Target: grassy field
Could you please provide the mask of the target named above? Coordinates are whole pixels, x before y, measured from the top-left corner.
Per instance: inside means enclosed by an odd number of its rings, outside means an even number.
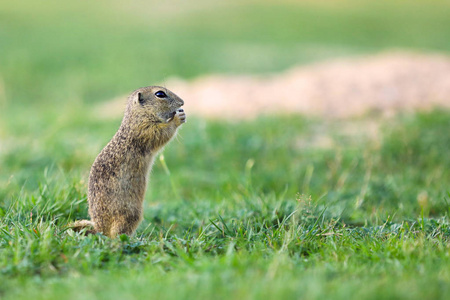
[[[164,152],[164,162],[156,160],[146,198],[145,219],[134,237],[106,238],[101,235],[83,236],[65,228],[73,220],[87,217],[86,193],[88,172],[92,161],[118,128],[120,120],[104,120],[90,113],[94,104],[173,76],[188,78],[211,72],[256,73],[277,71],[297,64],[339,56],[361,54],[399,47],[422,51],[450,52],[450,3],[421,1],[406,5],[399,1],[341,1],[337,3],[286,2],[197,2],[195,7],[179,1],[176,5],[136,2],[103,1],[66,3],[21,1],[0,4],[0,299],[126,299],[151,298],[172,299],[445,299],[450,292],[450,112],[441,111],[404,115],[386,121],[374,116],[343,121],[323,120],[302,116],[269,116],[250,121],[208,121],[189,117],[179,136]],[[364,128],[367,121],[382,122],[379,137],[342,131],[349,126]],[[319,134],[333,142],[326,147],[316,141]]]

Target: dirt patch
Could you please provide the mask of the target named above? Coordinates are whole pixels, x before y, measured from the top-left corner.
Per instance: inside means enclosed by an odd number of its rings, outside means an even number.
[[[208,118],[247,119],[263,114],[273,114],[294,113],[329,118],[343,118],[359,116],[372,112],[378,112],[384,115],[402,111],[426,110],[436,107],[450,108],[450,57],[442,55],[432,55],[398,52],[396,53],[385,53],[374,56],[343,59],[296,67],[282,73],[262,76],[240,76],[208,75],[189,81],[174,79],[167,80],[165,85],[185,100],[185,109],[188,115],[196,115]],[[104,117],[116,117],[122,115],[125,100],[125,96],[100,105],[96,111]]]

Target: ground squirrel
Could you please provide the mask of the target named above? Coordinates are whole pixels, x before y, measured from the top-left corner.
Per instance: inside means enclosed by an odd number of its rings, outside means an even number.
[[[112,139],[99,154],[92,165],[89,177],[88,197],[90,221],[86,220],[80,220],[75,222],[72,227],[76,232],[86,227],[93,227],[93,232],[100,232],[110,237],[114,237],[121,234],[132,235],[142,219],[143,213],[143,202],[146,189],[148,176],[156,154],[175,136],[177,129],[187,119],[184,111],[180,108],[185,102],[166,88],[155,86],[150,86],[136,90],[129,96],[124,116],[119,129]]]

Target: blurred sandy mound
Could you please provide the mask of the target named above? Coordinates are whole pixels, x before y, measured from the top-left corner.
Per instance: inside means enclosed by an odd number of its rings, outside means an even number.
[[[297,113],[325,117],[342,118],[361,115],[373,111],[390,114],[399,111],[411,111],[441,107],[450,108],[450,56],[403,53],[386,53],[374,56],[332,61],[293,68],[282,73],[264,76],[234,76],[212,75],[201,77],[191,81],[175,79],[168,80],[165,85],[185,100],[185,109],[188,115],[198,115],[203,117],[240,119],[253,117],[260,114],[281,113]],[[104,116],[117,116],[122,114],[125,96],[103,105],[99,108]]]

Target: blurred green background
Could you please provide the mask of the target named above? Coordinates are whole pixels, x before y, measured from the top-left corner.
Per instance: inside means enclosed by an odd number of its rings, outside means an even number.
[[[50,165],[62,166],[66,171],[72,168],[87,170],[95,152],[105,144],[119,123],[107,124],[88,113],[92,103],[104,101],[128,93],[138,87],[161,83],[173,76],[188,78],[210,73],[246,74],[274,72],[300,64],[335,57],[377,52],[381,50],[396,48],[446,52],[450,50],[450,14],[448,1],[326,1],[267,1],[170,1],[162,3],[155,1],[105,1],[87,2],[25,1],[3,2],[0,6],[0,131],[2,163],[1,183],[3,187],[14,175],[20,187],[25,182],[36,182],[34,172]]]
[[[230,293],[243,298],[326,298],[359,299],[444,297],[450,291],[449,252],[450,112],[440,111],[400,115],[381,126],[380,140],[374,141],[365,135],[349,136],[340,131],[343,120],[323,120],[306,116],[268,116],[249,121],[217,121],[191,117],[178,136],[164,152],[171,175],[167,175],[159,160],[155,162],[145,206],[145,219],[135,238],[111,241],[98,236],[80,237],[63,229],[73,220],[87,217],[86,192],[88,171],[94,158],[117,130],[121,118],[105,120],[94,114],[94,106],[143,86],[163,83],[173,76],[188,79],[211,73],[242,74],[266,74],[317,61],[397,49],[448,54],[450,50],[450,1],[292,1],[200,1],[75,1],[67,2],[18,0],[0,2],[0,242],[0,297],[45,299],[67,297],[72,299],[146,296],[152,293],[163,298],[226,298]],[[319,129],[334,141],[334,149],[317,147],[313,141]],[[352,126],[364,127],[366,117],[350,119]],[[286,223],[294,213],[300,223]],[[159,284],[147,287],[148,281]]]
[[[0,63],[5,102],[11,105],[18,102],[29,105],[46,104],[60,104],[77,101],[93,102],[105,100],[153,82],[162,82],[170,76],[189,78],[207,73],[258,73],[282,70],[297,64],[332,57],[377,51],[390,48],[411,48],[416,50],[449,51],[449,5],[448,1],[326,1],[186,1],[176,0],[162,3],[155,1],[98,1],[94,3],[85,1],[70,2],[42,1],[37,3],[29,1],[5,2],[1,4],[1,19],[0,44],[2,53]]]

